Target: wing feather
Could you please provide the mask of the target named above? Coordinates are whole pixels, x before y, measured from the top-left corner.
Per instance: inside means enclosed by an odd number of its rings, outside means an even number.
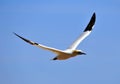
[[[44,46],[46,45],[39,44],[35,42],[34,42],[22,37],[19,35],[15,33],[14,32],[15,35],[26,42],[30,44],[38,47],[43,49],[51,51],[57,54],[64,53],[66,52],[63,51],[55,48]]]
[[[96,18],[96,14],[94,13],[92,16],[90,21],[84,31],[74,43],[73,41],[73,44],[67,49],[75,50],[80,43],[90,34],[92,30],[95,23]]]

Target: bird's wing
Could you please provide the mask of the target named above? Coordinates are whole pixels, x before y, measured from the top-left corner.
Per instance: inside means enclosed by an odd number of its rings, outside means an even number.
[[[38,47],[44,49],[51,51],[57,54],[64,53],[66,53],[64,51],[57,49],[45,46],[41,44],[39,44],[35,42],[34,42],[22,37],[19,35],[15,33],[14,32],[15,35],[26,42],[30,44]]]
[[[90,22],[89,23],[85,29],[84,31],[79,37],[68,49],[75,50],[77,47],[82,41],[83,40],[90,34],[92,30],[95,23],[96,18],[96,14],[94,13],[91,18]]]

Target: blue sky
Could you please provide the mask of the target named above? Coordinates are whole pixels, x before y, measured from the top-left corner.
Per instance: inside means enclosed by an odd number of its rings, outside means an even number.
[[[1,37],[0,44],[0,84],[120,84],[120,55],[119,51],[120,41],[120,27],[119,29],[120,21],[120,0],[99,0],[101,1],[95,0],[55,0],[0,0],[0,39]],[[22,36],[34,41],[42,44],[60,49],[66,49],[82,32],[88,23],[94,11],[96,14],[96,23],[94,29],[88,38],[86,38],[79,46],[78,48],[84,51],[88,54],[84,56],[79,56],[63,61],[51,61],[52,58],[55,57],[55,54],[32,46],[26,43],[15,36],[14,36],[12,32],[15,32]]]

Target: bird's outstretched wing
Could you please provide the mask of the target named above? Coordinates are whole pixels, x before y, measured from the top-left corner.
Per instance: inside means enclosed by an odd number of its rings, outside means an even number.
[[[39,44],[35,42],[34,42],[22,37],[19,35],[15,33],[14,32],[15,35],[26,42],[30,44],[38,47],[44,49],[51,51],[57,54],[59,54],[64,53],[65,55],[65,52],[61,50],[50,47],[45,46],[41,44]]]
[[[79,37],[68,49],[75,50],[77,47],[82,41],[83,40],[90,34],[92,30],[95,23],[96,18],[96,14],[94,12],[89,23],[85,29],[84,31]]]

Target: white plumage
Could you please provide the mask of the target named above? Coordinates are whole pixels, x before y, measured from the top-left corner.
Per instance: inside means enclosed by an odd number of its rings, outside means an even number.
[[[85,29],[84,31],[74,43],[73,41],[73,44],[69,46],[69,48],[65,50],[60,50],[55,48],[44,46],[46,45],[39,44],[35,42],[34,42],[22,37],[19,35],[15,33],[14,34],[26,42],[30,44],[38,47],[44,49],[54,52],[54,53],[58,55],[52,59],[55,60],[64,60],[75,56],[85,54],[82,50],[78,50],[76,49],[81,42],[90,34],[92,30],[95,23],[96,18],[96,14],[94,12],[89,23]]]

